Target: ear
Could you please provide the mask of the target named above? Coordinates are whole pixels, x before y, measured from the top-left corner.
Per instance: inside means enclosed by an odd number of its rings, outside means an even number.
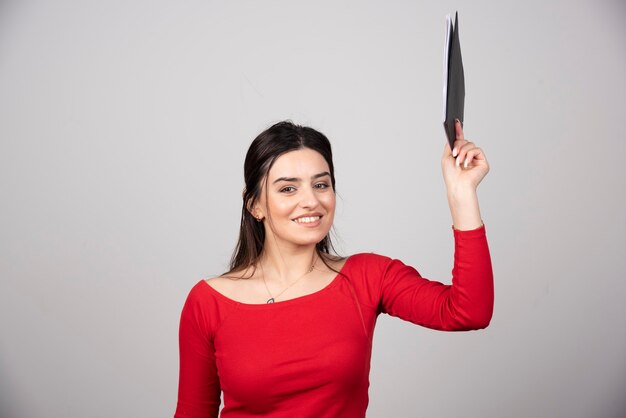
[[[260,222],[264,220],[265,216],[263,211],[259,202],[255,202],[255,204],[253,205],[247,205],[247,209],[252,216],[258,221]]]

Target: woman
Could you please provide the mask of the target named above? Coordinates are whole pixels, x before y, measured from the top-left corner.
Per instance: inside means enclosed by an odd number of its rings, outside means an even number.
[[[472,330],[486,327],[491,319],[493,303],[493,282],[489,252],[475,189],[489,170],[483,151],[464,139],[461,124],[457,122],[457,138],[453,151],[446,143],[442,166],[453,223],[455,253],[452,286],[423,279],[417,271],[397,260],[374,254],[359,254],[344,258],[330,254],[332,246],[328,235],[335,211],[335,178],[330,144],[325,136],[311,128],[281,121],[260,134],[249,147],[244,166],[245,184],[239,242],[232,257],[230,271],[219,277],[199,281],[191,291],[182,311],[180,329],[180,373],[178,402],[175,418],[217,417],[221,393],[225,394],[221,417],[364,417],[368,402],[369,371],[374,326],[378,314],[387,313],[426,327],[443,330]]]

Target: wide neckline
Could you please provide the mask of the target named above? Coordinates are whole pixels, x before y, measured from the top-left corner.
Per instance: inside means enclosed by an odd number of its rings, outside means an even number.
[[[261,308],[266,307],[271,308],[275,308],[279,306],[286,306],[295,303],[301,302],[319,295],[323,292],[335,286],[341,276],[346,268],[347,265],[352,256],[346,257],[346,260],[342,267],[332,280],[326,285],[320,289],[308,294],[285,300],[277,301],[273,303],[249,303],[238,301],[227,296],[226,296],[211,286],[205,279],[201,280],[211,292],[227,302],[233,304],[248,308]]]

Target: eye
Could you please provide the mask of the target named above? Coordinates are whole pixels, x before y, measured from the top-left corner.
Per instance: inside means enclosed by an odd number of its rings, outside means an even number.
[[[295,187],[291,186],[287,186],[281,189],[280,190],[281,193],[291,193],[295,191],[296,190]]]
[[[326,189],[330,187],[330,185],[329,184],[325,182],[320,182],[322,183],[316,183],[314,187],[318,189]]]

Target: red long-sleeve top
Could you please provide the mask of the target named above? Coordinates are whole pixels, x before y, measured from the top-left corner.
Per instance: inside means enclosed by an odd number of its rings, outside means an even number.
[[[272,304],[248,304],[235,301],[221,294],[202,280],[193,287],[182,310],[180,326],[180,375],[178,401],[175,418],[198,418],[217,417],[220,404],[220,393],[224,393],[224,405],[220,416],[224,418],[255,417],[364,417],[368,402],[369,375],[373,333],[377,315],[386,313],[425,327],[447,331],[480,329],[489,325],[493,308],[493,276],[485,229],[481,228],[470,231],[454,231],[455,253],[451,286],[422,278],[416,270],[397,260],[374,254],[359,254],[349,257],[341,271],[330,284],[315,293]]]

